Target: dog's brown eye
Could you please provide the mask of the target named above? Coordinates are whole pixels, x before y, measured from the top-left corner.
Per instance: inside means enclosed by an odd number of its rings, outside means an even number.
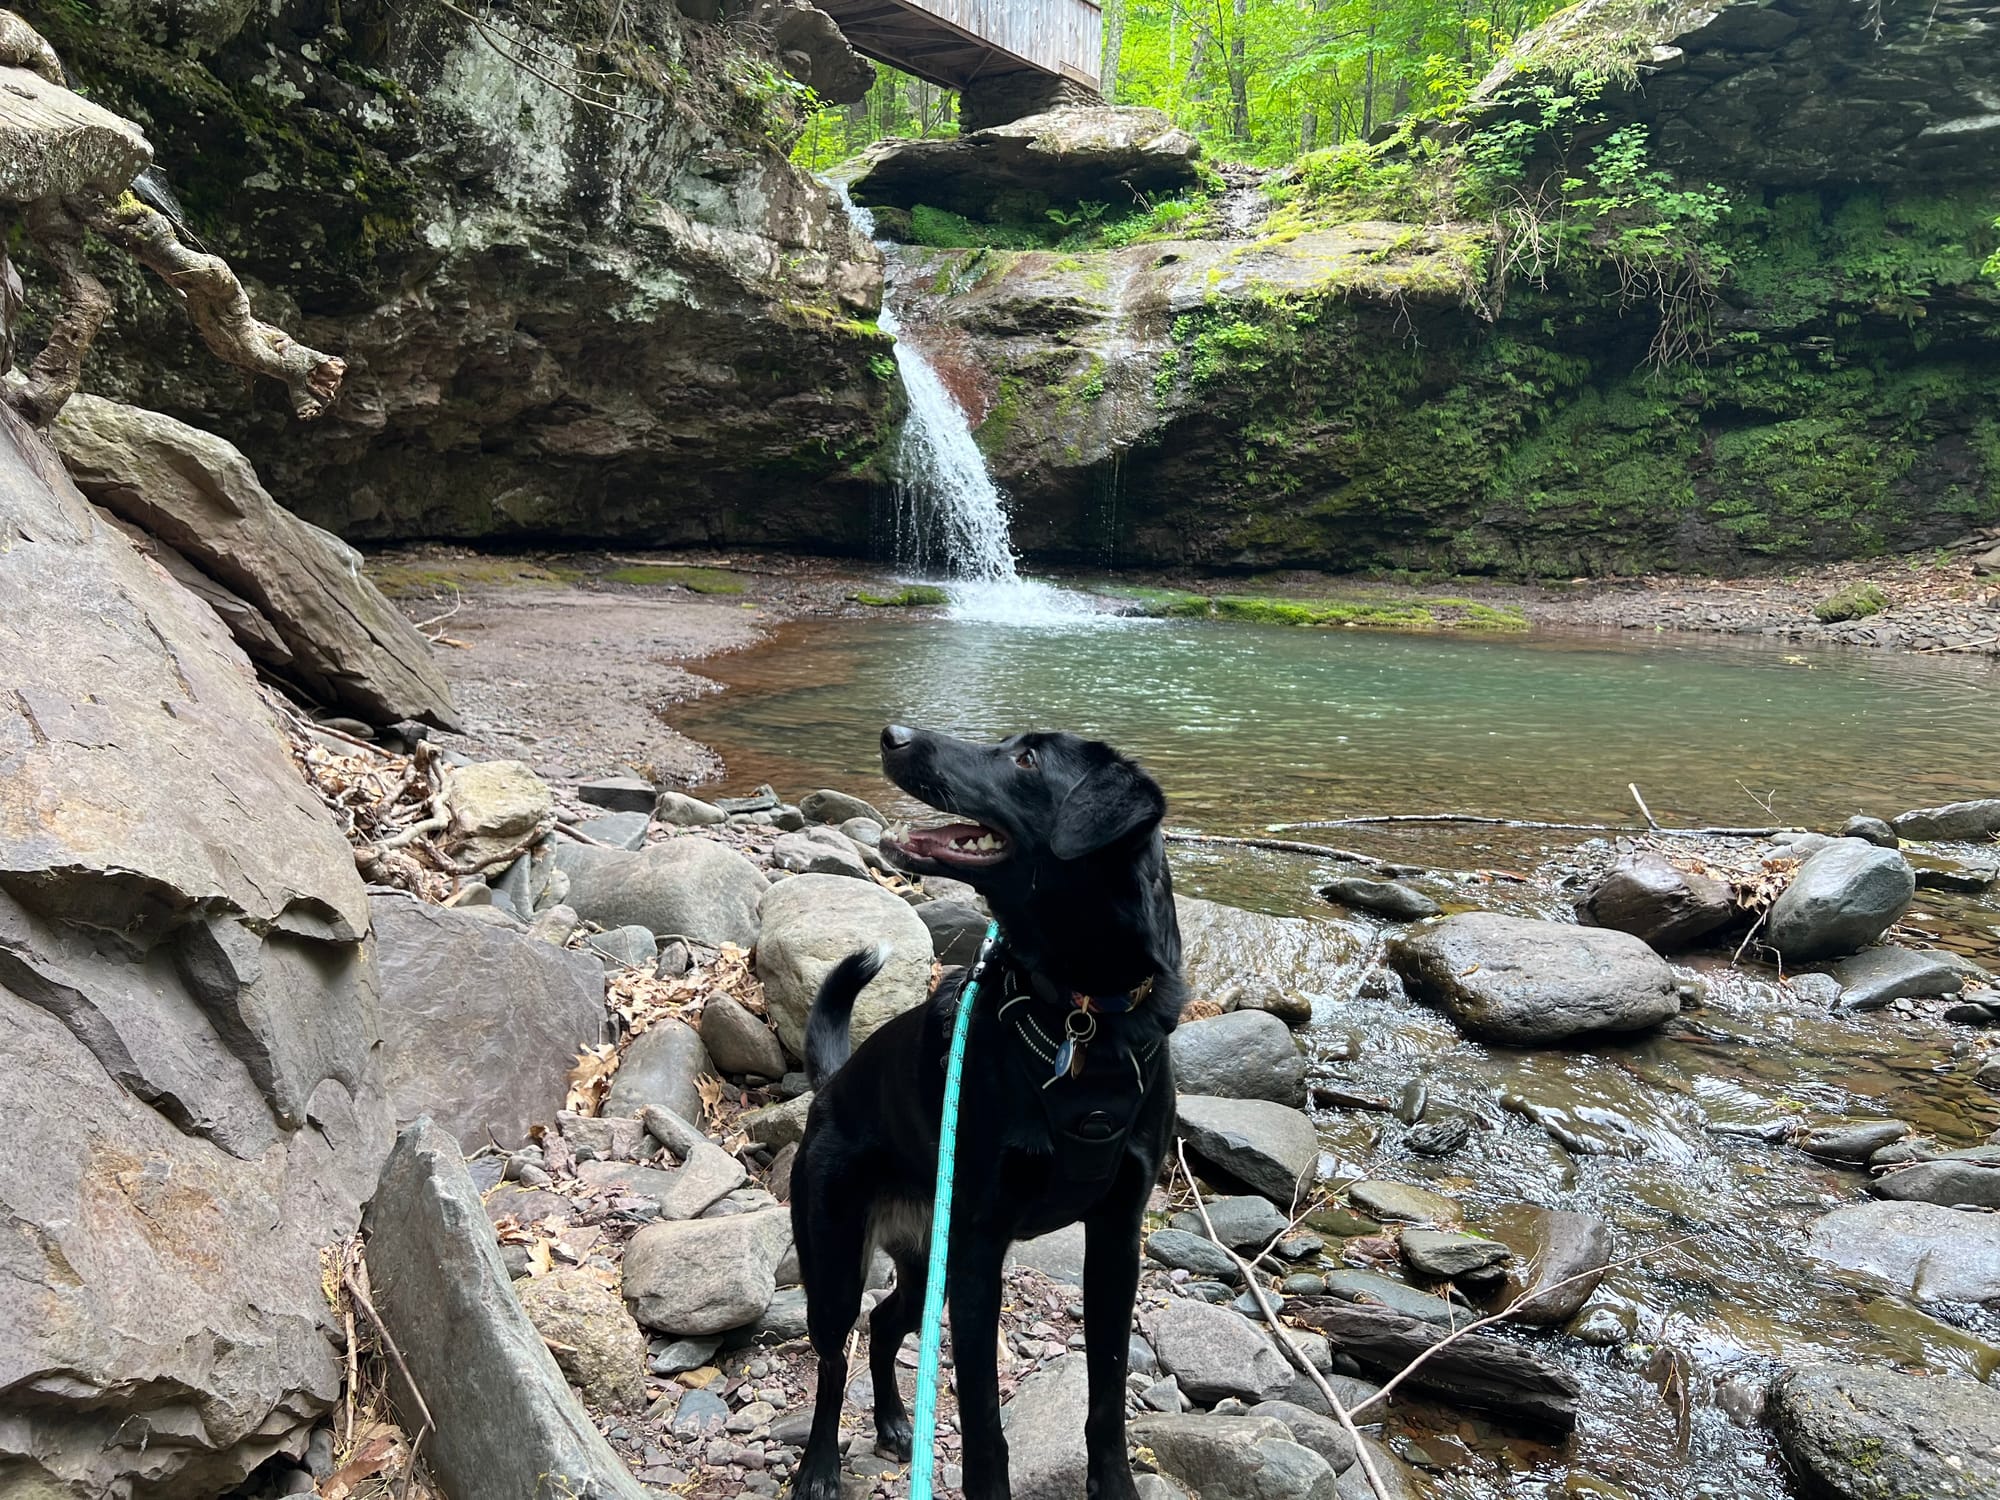
[[[1016,765],[1025,770],[1032,770],[1036,768],[1037,758],[1033,749],[1022,749],[1014,758]]]

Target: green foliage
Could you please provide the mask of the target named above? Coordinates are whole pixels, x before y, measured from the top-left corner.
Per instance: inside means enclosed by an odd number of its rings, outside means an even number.
[[[1996,248],[1986,261],[1983,268],[1984,274],[2000,282],[2000,248]],[[1996,230],[2000,230],[2000,218],[1995,218],[1992,227]]]
[[[607,582],[632,586],[661,587],[672,586],[707,595],[736,595],[744,592],[744,584],[737,575],[722,569],[680,565],[631,565],[607,571],[600,576]]]
[[[1173,589],[1129,588],[1114,591],[1135,601],[1140,612],[1153,617],[1221,619],[1254,624],[1298,627],[1427,630],[1519,631],[1530,625],[1518,609],[1491,607],[1468,599],[1439,597],[1305,598],[1257,594],[1202,595]]]
[[[849,596],[851,601],[870,607],[929,607],[946,605],[950,602],[948,593],[942,588],[930,585],[906,585],[891,594],[883,594],[859,591]]]
[[[803,123],[790,152],[793,162],[808,171],[823,172],[849,159],[879,139],[949,137],[957,134],[956,93],[884,65],[877,65],[875,83],[861,102],[844,106],[817,105]]]
[[[868,357],[868,368],[876,380],[885,384],[897,384],[900,380],[900,375],[893,354],[877,353]]]
[[[1887,595],[1873,583],[1864,582],[1847,587],[1819,602],[1814,608],[1814,616],[1824,623],[1836,623],[1871,617],[1886,608],[1890,602]]]

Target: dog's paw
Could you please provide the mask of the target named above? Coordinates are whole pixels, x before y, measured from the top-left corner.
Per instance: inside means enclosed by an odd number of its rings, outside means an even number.
[[[913,1455],[913,1426],[907,1417],[885,1420],[878,1416],[874,1452],[879,1456],[901,1463],[911,1462]]]
[[[1134,1476],[1128,1466],[1121,1464],[1106,1464],[1100,1468],[1093,1466],[1088,1476],[1086,1490],[1088,1500],[1137,1500],[1138,1493]]]
[[[841,1475],[837,1454],[832,1463],[815,1463],[809,1460],[802,1462],[790,1491],[790,1500],[841,1500]]]

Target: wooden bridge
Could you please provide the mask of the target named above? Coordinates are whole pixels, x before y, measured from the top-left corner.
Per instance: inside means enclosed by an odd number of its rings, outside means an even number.
[[[1014,74],[1018,83],[1032,85],[1035,79],[1064,80],[1094,94],[1098,89],[1102,40],[1102,13],[1095,0],[816,0],[820,8],[832,15],[851,44],[863,54],[939,85],[961,91],[976,85],[980,91]]]

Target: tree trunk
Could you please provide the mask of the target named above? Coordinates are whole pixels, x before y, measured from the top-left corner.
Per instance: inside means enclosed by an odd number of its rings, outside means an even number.
[[[1374,41],[1376,32],[1376,24],[1371,20],[1367,33],[1368,39],[1365,67],[1361,135],[1364,140],[1372,135],[1373,127],[1376,61]]]
[[[1229,73],[1232,103],[1232,133],[1237,140],[1246,143],[1250,140],[1250,121],[1247,94],[1246,39],[1248,0],[1234,0],[1234,24],[1229,51]]]
[[[1125,24],[1126,0],[1107,0],[1103,12],[1103,37],[1100,70],[1100,92],[1107,104],[1116,104],[1117,82]]]

